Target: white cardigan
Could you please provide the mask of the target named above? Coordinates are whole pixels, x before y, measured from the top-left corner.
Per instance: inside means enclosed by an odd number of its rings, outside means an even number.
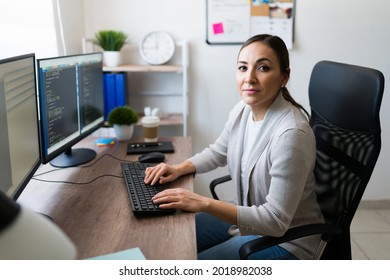
[[[189,159],[195,165],[197,173],[203,173],[227,164],[235,187],[237,191],[238,205],[238,227],[241,235],[260,235],[281,236],[291,227],[308,223],[319,223],[324,222],[313,189],[315,182],[313,171],[316,156],[315,149],[315,137],[309,124],[302,112],[279,94],[265,115],[262,127],[247,164],[248,171],[245,180],[241,183],[241,162],[245,130],[250,108],[242,101],[237,104],[230,113],[224,129],[214,144]],[[296,240],[280,245],[301,259],[311,259],[320,241],[319,235]]]

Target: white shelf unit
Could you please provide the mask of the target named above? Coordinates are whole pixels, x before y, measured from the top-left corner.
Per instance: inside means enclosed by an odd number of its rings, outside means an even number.
[[[103,72],[122,72],[127,73],[127,95],[128,105],[132,107],[142,115],[144,107],[149,106],[153,108],[157,107],[161,109],[165,116],[161,119],[161,126],[182,126],[182,136],[188,136],[188,126],[187,122],[188,114],[188,64],[189,58],[187,42],[183,40],[175,42],[175,55],[167,64],[161,65],[149,65],[142,61],[138,52],[138,45],[134,44],[127,44],[121,51],[123,57],[129,56],[131,61],[135,61],[135,63],[125,64],[114,67],[103,66]],[[87,52],[86,45],[90,40],[83,39],[83,52]]]

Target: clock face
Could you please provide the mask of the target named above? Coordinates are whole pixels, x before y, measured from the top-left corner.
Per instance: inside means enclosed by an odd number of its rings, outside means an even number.
[[[175,43],[172,37],[168,33],[164,32],[153,32],[146,35],[142,41],[139,47],[140,52],[141,56],[144,60],[150,64],[158,65],[163,64],[169,61],[172,57],[174,53],[175,49]]]

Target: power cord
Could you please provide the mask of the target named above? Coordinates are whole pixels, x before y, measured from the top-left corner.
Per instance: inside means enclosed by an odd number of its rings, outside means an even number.
[[[117,157],[113,156],[109,154],[104,154],[92,163],[88,165],[84,165],[69,167],[62,168],[58,168],[47,171],[37,174],[34,175],[33,178],[37,177],[50,173],[67,169],[72,168],[87,168],[92,166],[99,162],[102,159],[107,156],[115,159],[121,162],[126,162],[130,163],[135,162],[137,161],[129,161],[121,159]]]
[[[101,175],[87,182],[79,182],[63,181],[39,179],[38,177],[54,172],[70,168],[72,168],[73,167],[68,167],[66,168],[58,168],[47,171],[37,174],[32,177],[33,180],[44,182],[56,183],[75,184],[84,185],[89,184],[103,177],[110,177],[119,178],[123,179],[123,176],[108,174]],[[73,168],[88,168],[93,166],[96,164],[105,157],[110,157],[121,162],[126,162],[131,163],[137,161],[128,161],[114,156],[110,154],[104,154],[101,156],[96,160],[92,163],[87,165],[76,166]]]
[[[110,174],[103,174],[105,175],[101,175],[95,178],[90,181],[84,182],[80,182],[64,181],[60,181],[62,180],[57,181],[41,179],[33,177],[32,180],[33,180],[50,183],[62,183],[67,184],[82,185],[86,185],[91,183],[101,178],[106,177],[110,177],[123,179],[123,176],[114,175]]]

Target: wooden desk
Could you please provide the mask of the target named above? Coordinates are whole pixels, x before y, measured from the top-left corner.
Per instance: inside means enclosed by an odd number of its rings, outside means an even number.
[[[87,184],[76,184],[45,182],[31,180],[19,198],[17,202],[35,211],[49,215],[69,237],[74,243],[78,250],[78,258],[83,259],[136,247],[140,248],[146,259],[196,259],[196,244],[194,214],[190,213],[178,212],[173,215],[158,217],[135,218],[131,210],[129,198],[122,178],[105,176]],[[102,175],[111,175],[122,176],[119,160],[103,155],[108,154],[124,160],[136,160],[137,156],[126,156],[126,143],[117,142],[114,146],[98,147],[93,143],[96,138],[90,136],[80,142],[76,146],[93,148],[98,154],[95,160],[85,165],[93,165],[89,167],[78,167],[62,169],[42,175],[36,178],[58,181],[87,182]],[[192,155],[191,140],[188,136],[160,139],[173,141],[175,150],[174,154],[166,154],[166,163],[172,163],[179,162]],[[193,189],[193,176],[184,176],[170,185],[174,187],[181,187],[191,190]],[[36,174],[55,169],[48,164],[40,167]]]

